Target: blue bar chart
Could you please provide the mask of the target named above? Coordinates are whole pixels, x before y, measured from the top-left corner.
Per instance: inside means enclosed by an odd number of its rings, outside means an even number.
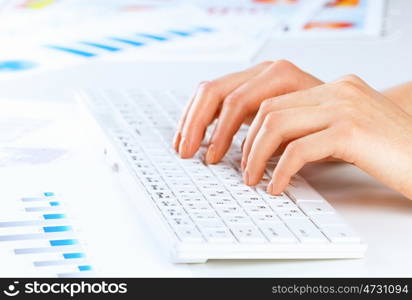
[[[102,36],[98,36],[90,38],[83,38],[79,37],[79,40],[49,41],[51,42],[39,44],[37,51],[42,54],[40,57],[27,59],[18,58],[11,60],[0,61],[0,74],[13,73],[17,73],[29,70],[36,70],[50,64],[49,60],[43,62],[43,57],[53,57],[53,61],[58,64],[68,64],[69,60],[78,63],[86,62],[92,59],[98,59],[104,57],[111,57],[115,58],[121,56],[121,53],[133,51],[137,51],[169,45],[169,46],[161,49],[166,49],[173,45],[177,45],[181,42],[203,36],[207,36],[218,31],[214,28],[203,26],[192,26],[188,28],[165,28],[164,30],[127,32],[126,34],[118,34]],[[29,202],[39,200],[27,198],[22,201]],[[32,211],[29,207],[28,212]]]
[[[213,28],[199,26],[183,30],[177,29],[172,29],[157,33],[140,32],[123,36],[113,36],[105,37],[97,41],[83,41],[75,42],[69,46],[57,45],[53,44],[44,46],[48,49],[60,52],[66,54],[86,58],[98,57],[100,53],[99,50],[109,53],[119,52],[126,49],[128,47],[145,47],[149,46],[154,42],[172,42],[180,38],[189,38],[201,34],[214,32]],[[86,50],[83,46],[89,47]]]
[[[92,276],[94,270],[88,259],[77,230],[73,224],[71,219],[66,211],[65,203],[57,196],[52,192],[45,192],[33,197],[24,197],[18,200],[22,210],[21,219],[17,220],[0,220],[0,246],[4,243],[10,244],[14,255],[26,263],[31,264],[33,268],[40,270],[46,270],[47,274],[53,274],[57,277],[83,277]]]

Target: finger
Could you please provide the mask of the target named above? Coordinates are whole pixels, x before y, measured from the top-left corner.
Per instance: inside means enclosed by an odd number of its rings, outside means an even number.
[[[335,128],[330,128],[305,136],[290,143],[281,157],[273,173],[271,182],[268,184],[267,192],[274,195],[282,193],[290,181],[291,177],[297,173],[306,163],[322,160],[329,157],[333,157],[339,146],[337,142],[337,133]]]
[[[273,112],[267,115],[262,126],[257,134],[251,149],[244,174],[245,183],[249,185],[255,185],[259,182],[263,175],[267,162],[272,156],[283,142],[288,140],[295,139],[326,128],[331,122],[333,116],[329,110],[316,107],[302,107]]]
[[[179,152],[179,147],[181,140],[181,132],[186,119],[187,115],[194,100],[195,95],[192,95],[192,96],[189,101],[186,105],[183,111],[183,113],[181,119],[179,120],[175,135],[173,141],[173,147],[176,152]]]
[[[205,131],[208,125],[213,121],[218,110],[224,98],[232,91],[241,84],[260,72],[270,64],[267,61],[244,71],[227,75],[211,82],[205,82],[200,85],[197,91],[193,101],[184,119],[180,134],[179,154],[183,158],[192,157],[199,147]]]
[[[241,168],[245,170],[248,159],[254,140],[262,125],[268,113],[299,107],[306,107],[315,106],[320,103],[318,90],[322,91],[323,87],[316,87],[314,88],[303,91],[296,92],[284,95],[267,100],[261,105],[258,112],[251,125],[249,129],[243,149],[241,164]]]
[[[278,148],[272,156],[275,157],[279,157],[282,155],[286,148],[289,143],[290,142],[294,140],[288,140],[290,141],[283,142]],[[332,157],[328,157],[315,162],[338,162],[342,160],[340,160]]]
[[[216,163],[221,160],[230,147],[233,137],[239,129],[243,122],[257,111],[262,101],[268,98],[273,97],[294,91],[297,87],[302,88],[307,88],[321,84],[322,82],[316,78],[304,72],[292,64],[286,61],[281,60],[274,63],[252,78],[241,85],[226,97],[223,103],[222,113],[219,117],[217,124],[211,138],[210,144],[205,159],[206,163]]]
[[[210,140],[208,150],[205,159],[206,163],[210,164],[219,162],[228,150],[231,144],[233,137],[247,117],[256,112],[264,99],[277,96],[291,91],[292,85],[288,82],[292,79],[292,75],[287,73],[291,73],[290,69],[294,71],[293,80],[303,72],[294,67],[289,66],[290,63],[282,63],[276,62],[271,65],[258,74],[242,84],[229,94],[224,100],[222,106],[222,110],[215,128]]]

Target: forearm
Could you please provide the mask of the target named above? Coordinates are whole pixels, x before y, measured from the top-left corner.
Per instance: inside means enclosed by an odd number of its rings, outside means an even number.
[[[406,112],[411,115],[412,115],[412,81],[411,81],[390,88],[383,91],[382,93],[393,102],[403,109]]]

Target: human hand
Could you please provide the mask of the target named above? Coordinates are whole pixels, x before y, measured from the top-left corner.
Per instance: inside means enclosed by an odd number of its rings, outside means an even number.
[[[271,181],[267,189],[270,194],[279,194],[285,189],[291,177],[307,163],[330,157],[342,160],[354,164],[379,180],[412,199],[412,117],[383,95],[370,87],[358,77],[350,75],[339,80],[312,88],[265,100],[262,104],[249,130],[243,149],[242,165],[244,166],[244,182],[249,185],[256,185],[262,177],[266,163],[282,143],[287,145],[273,173]]]
[[[244,71],[227,75],[212,81],[201,83],[195,94],[189,102],[181,119],[173,142],[174,148],[182,158],[190,158],[197,152],[203,139],[207,128],[217,117],[218,121],[211,138],[205,157],[205,162],[211,164],[219,162],[230,147],[233,137],[243,123],[252,121],[261,103],[266,99],[292,92],[313,87],[322,84],[320,80],[301,70],[288,61],[281,60],[273,62],[264,62]]]

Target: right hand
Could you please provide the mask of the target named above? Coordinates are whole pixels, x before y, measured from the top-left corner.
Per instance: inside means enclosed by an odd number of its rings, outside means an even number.
[[[208,126],[217,118],[218,122],[210,139],[205,157],[205,163],[212,164],[219,162],[228,150],[231,144],[233,137],[244,122],[250,123],[259,109],[260,104],[266,99],[293,92],[310,88],[324,83],[311,75],[303,71],[288,61],[280,60],[273,62],[264,62],[243,71],[227,75],[212,81],[202,82],[189,102],[180,120],[174,140],[174,148],[179,154],[181,158],[190,158],[198,151]]]

